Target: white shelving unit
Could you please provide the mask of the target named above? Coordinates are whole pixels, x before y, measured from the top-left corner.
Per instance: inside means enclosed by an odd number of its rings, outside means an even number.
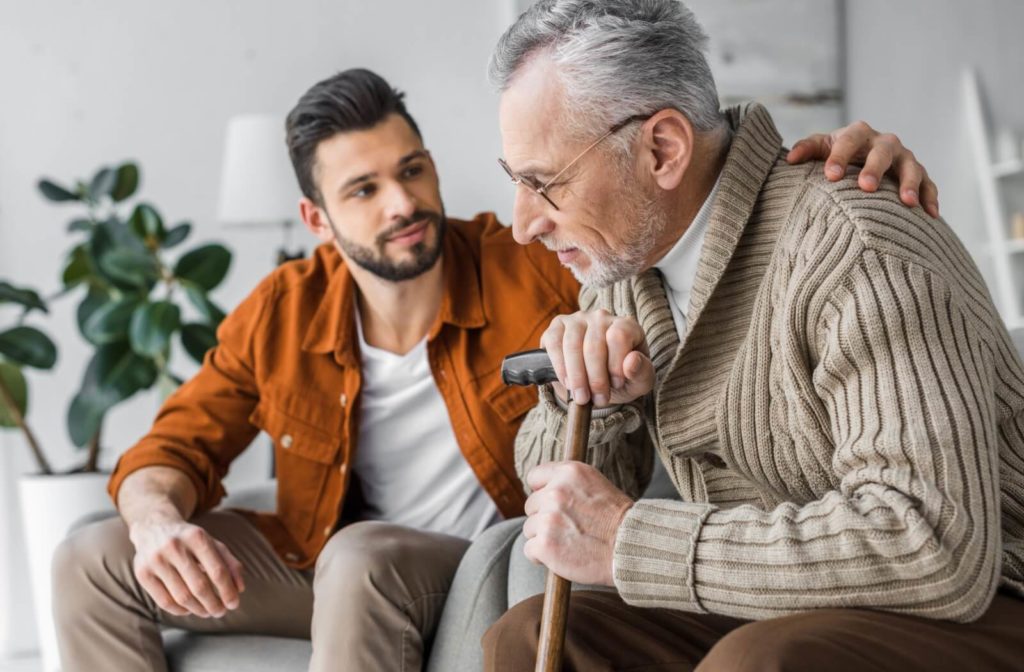
[[[1024,240],[1014,239],[1009,236],[1010,223],[1006,210],[1003,192],[1007,178],[1015,178],[1024,174],[1024,160],[1016,159],[997,163],[993,161],[987,118],[977,75],[973,68],[967,68],[963,76],[964,97],[979,189],[988,234],[996,284],[995,297],[1008,328],[1013,329],[1024,327]]]

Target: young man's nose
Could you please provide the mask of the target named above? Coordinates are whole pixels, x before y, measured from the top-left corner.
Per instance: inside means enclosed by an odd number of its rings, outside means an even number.
[[[389,219],[396,219],[401,218],[410,219],[416,211],[418,206],[417,199],[402,185],[396,184],[391,187],[387,194],[387,214]]]

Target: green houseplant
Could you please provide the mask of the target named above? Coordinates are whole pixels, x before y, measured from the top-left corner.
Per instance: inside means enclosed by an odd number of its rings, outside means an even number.
[[[103,486],[107,477],[97,471],[104,417],[115,406],[141,391],[158,386],[168,390],[182,381],[172,370],[172,345],[179,342],[187,354],[199,361],[216,342],[215,329],[225,314],[207,295],[224,280],[232,255],[223,245],[205,244],[177,255],[177,249],[190,235],[191,225],[183,222],[169,228],[153,204],[131,200],[139,187],[139,167],[130,162],[100,168],[91,178],[67,187],[45,178],[38,183],[39,190],[48,201],[76,208],[67,229],[72,241],[62,271],[61,288],[52,299],[75,297],[77,327],[93,351],[67,412],[67,428],[73,444],[87,448],[84,464],[55,476],[24,419],[28,403],[23,367],[49,368],[56,359],[56,349],[44,333],[22,322],[33,311],[46,311],[46,302],[35,291],[0,283],[0,301],[21,305],[23,315],[17,326],[0,333],[0,379],[11,394],[0,394],[0,424],[20,426],[34,453],[40,475],[23,474],[18,483],[40,646],[45,669],[57,669],[57,644],[50,611],[51,591],[49,568],[53,552],[75,520],[110,513],[114,507]]]
[[[207,295],[225,278],[233,256],[225,246],[213,243],[191,248],[171,263],[166,257],[189,237],[192,227],[187,221],[168,228],[157,209],[149,202],[128,203],[139,186],[140,170],[135,163],[101,167],[89,180],[78,180],[70,189],[46,178],[37,183],[42,196],[54,203],[77,206],[79,210],[66,228],[74,239],[62,271],[60,296],[80,295],[75,316],[80,333],[94,349],[78,390],[73,396],[67,414],[67,428],[74,446],[87,447],[86,461],[78,471],[96,472],[104,417],[111,408],[139,392],[161,384],[167,390],[183,382],[170,368],[172,342],[177,338],[186,353],[198,362],[216,342],[215,330],[225,314]],[[13,387],[12,394],[0,396],[0,424],[20,426],[16,419],[24,417],[22,366],[52,367],[56,356],[52,342],[40,331],[21,325],[0,335],[0,354],[5,360],[0,376]],[[0,288],[0,301],[19,303],[26,314],[34,309],[46,311],[46,305],[36,292],[4,283]],[[25,424],[23,429],[42,474],[53,472]],[[29,361],[12,354],[16,350],[34,355]],[[52,360],[43,339],[53,351]]]
[[[40,330],[24,323],[26,319],[33,311],[48,312],[47,305],[36,290],[28,288],[19,288],[5,281],[0,281],[0,304],[13,304],[20,307],[20,314],[15,324],[0,332],[0,427],[17,428],[21,431],[41,473],[50,474],[52,469],[26,419],[28,408],[28,385],[23,369],[27,367],[45,370],[51,369],[57,361],[57,349],[50,337]]]

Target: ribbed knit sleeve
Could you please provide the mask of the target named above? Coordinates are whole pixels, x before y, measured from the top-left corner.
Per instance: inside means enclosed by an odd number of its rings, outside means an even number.
[[[829,295],[816,324],[807,326],[817,354],[809,382],[826,413],[818,419],[836,446],[829,465],[835,487],[813,501],[784,503],[768,508],[746,505],[721,510],[710,504],[662,500],[638,502],[629,512],[619,532],[614,557],[615,583],[623,598],[632,605],[704,611],[744,618],[765,618],[817,607],[864,607],[966,622],[982,615],[999,583],[1001,554],[999,472],[994,354],[958,290],[932,271],[898,256],[855,245],[844,253],[857,256]],[[725,419],[732,424],[752,423],[749,416]],[[770,453],[748,456],[756,463]]]

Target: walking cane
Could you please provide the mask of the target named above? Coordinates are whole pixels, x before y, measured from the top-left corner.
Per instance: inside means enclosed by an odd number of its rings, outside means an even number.
[[[571,583],[549,570],[545,590],[538,654],[535,672],[559,672],[561,664],[566,630]],[[512,354],[503,359],[502,378],[506,384],[527,385],[544,385],[558,380],[545,349],[539,349]],[[571,395],[563,445],[562,460],[584,461],[588,442],[592,403],[581,405],[572,402]]]

